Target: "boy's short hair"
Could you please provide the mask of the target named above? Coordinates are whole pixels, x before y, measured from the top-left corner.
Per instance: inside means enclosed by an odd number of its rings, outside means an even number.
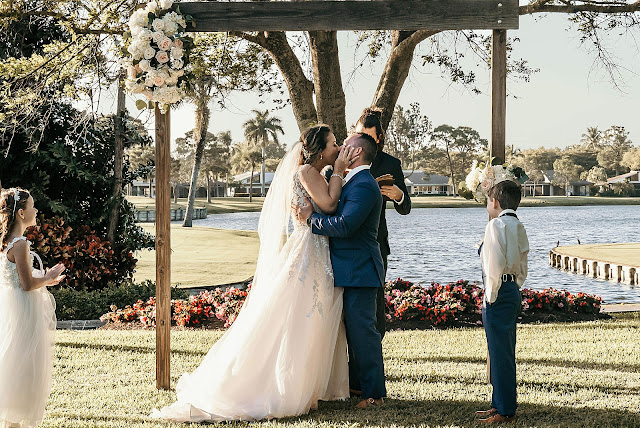
[[[488,196],[493,199],[497,199],[502,209],[510,209],[516,211],[521,200],[521,186],[516,182],[509,180],[505,180],[494,185],[488,192]]]

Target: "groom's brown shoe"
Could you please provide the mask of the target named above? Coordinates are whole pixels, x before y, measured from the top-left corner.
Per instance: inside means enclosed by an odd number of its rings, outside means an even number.
[[[384,402],[383,398],[376,399],[370,398],[363,400],[356,405],[355,407],[357,408],[364,409],[369,407],[373,407],[380,406],[384,404]]]
[[[478,411],[475,412],[475,413],[477,417],[486,418],[495,414],[498,412],[496,408],[492,408],[488,410]]]
[[[510,423],[515,422],[516,418],[516,416],[504,416],[497,413],[485,419],[481,419],[477,422],[485,424],[502,423]]]

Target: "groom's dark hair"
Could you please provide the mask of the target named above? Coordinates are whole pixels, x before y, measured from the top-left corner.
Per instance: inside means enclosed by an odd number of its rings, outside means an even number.
[[[371,164],[375,158],[377,154],[377,144],[374,138],[369,135],[365,133],[356,133],[351,135],[348,139],[350,144],[356,147],[362,148],[362,159],[365,164]]]

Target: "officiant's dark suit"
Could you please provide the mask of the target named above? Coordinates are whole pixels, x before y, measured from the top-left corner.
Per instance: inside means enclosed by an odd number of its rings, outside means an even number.
[[[404,215],[409,214],[411,210],[411,200],[404,181],[404,177],[400,160],[380,150],[371,165],[370,171],[373,177],[379,177],[386,174],[391,174],[394,179],[394,184],[403,192],[403,197],[399,203],[394,201],[393,204],[395,209],[399,214]],[[387,260],[388,256],[391,252],[389,244],[387,223],[386,220],[386,201],[390,200],[385,197],[380,214],[380,219],[377,237],[384,265],[385,277],[388,264]],[[386,323],[385,308],[384,288],[379,290],[377,302],[376,326],[382,336],[384,336]]]

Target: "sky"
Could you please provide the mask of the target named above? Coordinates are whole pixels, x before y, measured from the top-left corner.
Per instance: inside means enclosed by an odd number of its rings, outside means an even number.
[[[526,58],[531,68],[539,69],[528,82],[512,79],[507,81],[507,143],[522,150],[537,147],[564,147],[578,143],[586,128],[595,126],[603,130],[613,125],[624,126],[635,145],[640,145],[640,40],[622,36],[607,40],[617,58],[625,68],[617,89],[602,70],[595,67],[593,57],[580,43],[577,31],[570,28],[565,14],[549,14],[543,18],[539,16],[521,16],[519,30],[508,30],[508,36],[520,39],[514,45],[513,58]],[[444,78],[438,69],[421,67],[419,60],[415,62],[397,104],[407,108],[411,102],[420,102],[422,114],[429,117],[433,125],[469,126],[477,130],[483,138],[490,138],[491,101],[490,96],[490,70],[483,68],[476,69],[477,86],[484,93],[476,95]],[[354,64],[362,59],[363,52],[356,58],[353,50],[358,37],[352,32],[339,32],[339,42],[343,84],[347,102],[347,127],[354,123],[363,108],[370,104],[385,61],[368,62],[354,72]],[[243,140],[242,124],[252,117],[250,110],[272,108],[268,101],[262,105],[256,93],[237,93],[228,98],[225,110],[213,105],[209,131],[215,133],[229,129],[235,142]],[[171,121],[172,141],[194,127],[194,108],[188,104],[172,112]],[[285,134],[280,140],[291,145],[300,134],[290,105],[271,114],[281,118]],[[115,110],[115,103],[107,97],[103,102],[103,110],[110,111]],[[128,96],[127,109],[136,115],[135,99]],[[153,136],[153,119],[149,118],[147,126]]]

